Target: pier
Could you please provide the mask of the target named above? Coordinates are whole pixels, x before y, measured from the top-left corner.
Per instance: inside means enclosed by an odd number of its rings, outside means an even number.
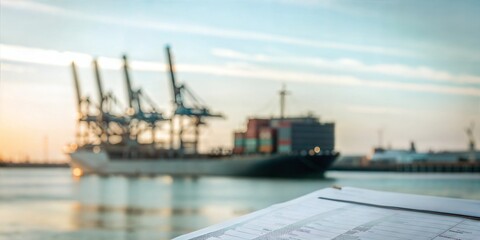
[[[467,163],[469,162],[461,163],[428,163],[419,163],[397,164],[374,164],[363,166],[334,165],[329,170],[344,171],[369,171],[373,172],[377,171],[398,172],[419,172],[446,173],[455,173],[480,172],[480,163]]]

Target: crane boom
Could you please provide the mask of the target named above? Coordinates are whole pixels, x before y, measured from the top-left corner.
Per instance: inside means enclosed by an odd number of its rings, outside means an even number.
[[[74,83],[76,92],[77,104],[78,112],[81,112],[81,105],[82,99],[79,80],[75,63],[73,61],[71,64],[73,79],[74,79]]]
[[[125,55],[123,55],[123,66],[125,77],[126,84],[128,96],[128,104],[129,108],[133,108],[134,104],[133,103],[134,99],[134,95],[131,83],[128,69],[128,65],[127,56]]]
[[[183,101],[181,91],[179,86],[177,86],[175,78],[175,72],[174,68],[173,61],[170,49],[170,45],[169,47],[167,44],[166,49],[168,64],[168,70],[170,74],[170,78],[173,91],[173,97],[175,105],[179,106],[183,106]]]
[[[104,94],[102,85],[101,80],[99,68],[98,64],[97,59],[94,59],[93,63],[95,71],[95,74],[98,91],[99,102],[100,110],[103,111]]]

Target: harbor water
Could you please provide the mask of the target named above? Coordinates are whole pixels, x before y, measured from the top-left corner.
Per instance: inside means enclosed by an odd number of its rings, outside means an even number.
[[[127,178],[119,176],[103,177],[96,176],[72,177],[69,169],[56,169],[0,169],[0,239],[86,239],[90,240],[101,239],[168,239],[278,203],[300,196],[309,192],[334,185],[347,186],[389,191],[480,200],[480,174],[391,173],[381,172],[350,172],[328,171],[325,179],[303,179],[299,180],[210,177],[190,178],[173,178],[169,176]]]

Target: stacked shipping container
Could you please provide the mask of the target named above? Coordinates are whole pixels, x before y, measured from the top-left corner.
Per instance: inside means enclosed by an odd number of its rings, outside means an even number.
[[[245,150],[245,133],[241,132],[235,132],[234,135],[234,144],[233,153],[236,154],[243,154]]]
[[[270,123],[269,119],[249,119],[249,120],[247,124],[247,130],[245,134],[245,153],[257,153],[259,149],[259,137],[260,129],[263,127],[268,127]]]
[[[308,151],[317,147],[324,151],[334,151],[334,123],[320,123],[318,118],[310,117],[302,117],[300,118],[270,119],[249,119],[246,132],[243,137],[244,141],[244,150],[241,152],[249,154],[254,153],[287,153],[303,151]],[[240,133],[235,134],[235,144],[234,153],[240,152],[237,148],[240,137]]]
[[[278,152],[281,153],[289,153],[292,151],[291,148],[291,130],[290,125],[291,127],[291,122],[289,121],[283,121],[278,123],[278,139],[277,143],[278,147]]]
[[[259,152],[264,153],[271,153],[275,152],[276,148],[276,130],[270,127],[263,127],[260,129],[259,138],[260,142],[259,146]]]

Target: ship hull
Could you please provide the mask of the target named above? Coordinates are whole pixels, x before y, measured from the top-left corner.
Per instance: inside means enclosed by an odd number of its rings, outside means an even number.
[[[221,158],[204,158],[140,159],[111,159],[107,153],[102,151],[95,153],[89,150],[78,150],[70,154],[70,164],[72,168],[80,168],[84,174],[115,175],[160,175],[183,176],[224,176],[247,177],[268,177],[291,178],[314,177],[323,177],[324,173],[336,159],[338,154],[294,155],[296,154],[283,155],[279,154],[267,155],[232,156]]]

